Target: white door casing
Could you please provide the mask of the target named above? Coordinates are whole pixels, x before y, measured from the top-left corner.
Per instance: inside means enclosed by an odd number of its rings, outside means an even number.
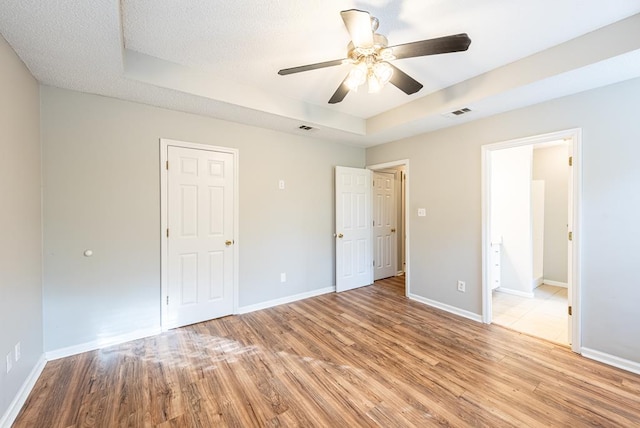
[[[569,267],[567,271],[567,292],[568,306],[567,310],[568,316],[567,337],[569,346],[573,344],[574,326],[573,312],[576,306],[574,303],[574,284],[573,279],[574,273],[572,268],[573,264],[573,223],[574,209],[573,205],[574,195],[574,187],[573,160],[574,156],[573,144],[569,143],[567,148],[568,162],[570,170],[568,177],[568,191],[567,246],[567,250]]]
[[[234,313],[237,299],[237,249],[235,242],[237,233],[236,192],[237,184],[236,163],[237,153],[231,150],[220,151],[213,147],[161,140],[162,148],[165,156],[163,182],[163,225],[166,229],[163,238],[163,258],[162,293],[163,299],[162,324],[163,330],[216,318]]]
[[[372,176],[370,170],[337,166],[335,170],[336,208],[336,291],[340,292],[371,284],[373,283],[372,250],[372,229],[371,202]]]
[[[373,172],[373,228],[374,242],[373,240],[374,251],[373,255],[374,261],[374,280],[377,280],[394,276],[397,272],[397,261],[396,250],[397,246],[396,221],[395,187],[395,179],[393,173]]]
[[[572,315],[568,317],[569,326],[568,333],[569,344],[574,352],[581,353],[580,282],[580,248],[579,241],[580,237],[581,179],[580,157],[581,151],[581,129],[571,129],[569,130],[485,145],[481,147],[482,170],[482,226],[483,294],[483,322],[492,323],[492,297],[490,281],[490,246],[492,233],[490,228],[491,220],[490,210],[491,202],[491,151],[507,148],[563,140],[569,142],[569,152],[573,159],[573,164],[569,176],[569,199],[568,231],[572,232],[572,240],[568,241],[569,258],[568,263],[568,303],[572,308]]]

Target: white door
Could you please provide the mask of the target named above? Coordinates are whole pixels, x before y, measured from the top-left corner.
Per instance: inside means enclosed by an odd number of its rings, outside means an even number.
[[[171,328],[195,323],[232,314],[234,302],[234,247],[234,154],[214,151],[172,146],[167,146],[168,167],[167,176],[167,292],[167,319],[162,327]]]
[[[373,209],[374,261],[374,280],[377,280],[393,276],[397,273],[396,264],[396,250],[397,246],[396,237],[396,215],[395,192],[395,183],[394,174],[390,173],[373,172]]]
[[[336,167],[335,175],[336,197],[336,291],[340,292],[363,286],[373,284],[373,270],[371,252],[372,227],[371,202],[372,177],[370,170],[344,167]]]

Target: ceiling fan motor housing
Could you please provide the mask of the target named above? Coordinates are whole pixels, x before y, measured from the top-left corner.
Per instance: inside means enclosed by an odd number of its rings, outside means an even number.
[[[393,56],[392,50],[387,48],[388,46],[388,41],[386,37],[380,34],[376,33],[373,36],[373,44],[370,46],[365,46],[355,47],[352,41],[347,46],[348,58],[355,62],[359,62],[365,60],[365,58],[371,58],[373,63],[380,61],[388,61],[394,59]]]

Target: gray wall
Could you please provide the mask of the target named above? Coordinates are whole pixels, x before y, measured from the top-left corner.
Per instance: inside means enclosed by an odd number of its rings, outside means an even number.
[[[640,363],[640,312],[636,309],[640,296],[639,278],[640,230],[637,220],[640,216],[640,169],[637,164],[640,157],[640,123],[637,119],[637,100],[640,96],[640,78],[634,80],[521,109],[451,128],[367,149],[367,165],[409,157],[411,164],[409,183],[411,194],[410,257],[411,289],[415,294],[476,313],[481,314],[481,145],[577,127],[583,128],[582,252],[582,346]],[[467,293],[456,292],[456,279],[467,280]],[[427,207],[427,216],[418,218],[416,212],[417,207]]]
[[[39,85],[4,39],[0,36],[0,157],[0,368],[0,419],[42,355],[42,308],[41,203],[41,158],[39,124]],[[6,355],[14,350],[16,342],[21,342],[21,359],[14,363],[12,371],[6,374]]]
[[[364,167],[364,149],[298,136],[102,97],[42,86],[42,123],[44,200],[44,304],[45,350],[52,350],[160,327],[160,265],[159,138],[165,138],[238,148],[240,177],[239,304],[245,306],[332,286],[335,282],[334,250],[333,167],[337,165]],[[285,179],[286,190],[278,190],[278,179]],[[83,250],[93,249],[93,258],[83,257]],[[280,272],[287,272],[287,283],[280,283]]]
[[[533,152],[533,179],[545,180],[544,219],[544,262],[543,272],[544,279],[563,283],[567,283],[568,253],[567,247],[568,197],[568,182],[569,178],[568,149],[566,144],[543,148],[535,148]]]

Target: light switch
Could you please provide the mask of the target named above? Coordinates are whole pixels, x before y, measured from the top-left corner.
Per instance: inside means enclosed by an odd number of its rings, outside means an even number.
[[[418,209],[417,213],[419,217],[423,217],[426,216],[426,209],[424,208],[418,208]]]

